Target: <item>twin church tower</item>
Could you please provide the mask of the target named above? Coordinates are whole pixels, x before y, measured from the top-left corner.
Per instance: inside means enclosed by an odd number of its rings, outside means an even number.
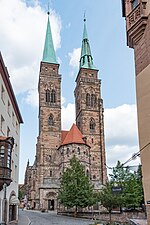
[[[100,90],[101,86],[101,82],[98,76],[98,71],[93,62],[86,26],[86,19],[84,19],[84,27],[81,54],[79,65],[79,71],[76,78],[76,86],[74,92],[75,97],[76,119],[76,124],[73,124],[69,131],[63,130],[61,128],[61,75],[59,75],[59,65],[56,58],[53,42],[49,18],[48,19],[43,57],[40,67],[38,90],[39,94],[39,135],[37,139],[35,163],[31,167],[28,161],[25,176],[25,192],[28,201],[32,207],[37,209],[44,208],[50,210],[54,210],[59,207],[57,199],[58,192],[60,185],[60,178],[62,173],[69,165],[70,159],[75,155],[77,159],[79,159],[85,169],[85,173],[94,185],[95,190],[99,190],[106,181],[107,177],[106,171],[105,156],[104,129],[104,115],[103,102]]]

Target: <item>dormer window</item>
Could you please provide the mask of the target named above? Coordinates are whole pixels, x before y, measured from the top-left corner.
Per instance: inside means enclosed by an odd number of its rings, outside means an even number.
[[[138,4],[138,0],[133,0],[131,1],[132,7],[133,10]]]

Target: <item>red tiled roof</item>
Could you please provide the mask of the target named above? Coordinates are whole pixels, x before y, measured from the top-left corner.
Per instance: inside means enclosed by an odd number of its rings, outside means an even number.
[[[62,144],[64,140],[69,131],[62,130],[61,133],[61,142]]]
[[[81,144],[85,144],[85,143],[82,138],[83,138],[83,137],[80,131],[76,125],[74,124],[73,124],[70,130],[66,135],[65,139],[63,140],[62,145],[73,143]]]

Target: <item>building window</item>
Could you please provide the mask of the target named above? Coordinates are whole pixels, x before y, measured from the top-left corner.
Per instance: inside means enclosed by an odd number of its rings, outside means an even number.
[[[52,171],[50,169],[50,177],[52,177]]]
[[[94,118],[91,118],[90,123],[90,132],[94,132],[95,130],[95,125],[96,127],[95,122]]]
[[[0,146],[0,162],[1,166],[4,166],[4,154],[5,148],[2,144],[2,146]]]
[[[12,124],[15,125],[15,116],[13,112],[12,113]]]
[[[2,115],[1,116],[1,130],[3,133],[4,135],[4,127],[5,121]]]
[[[7,137],[11,136],[10,135],[10,129],[11,128],[7,127]]]
[[[46,102],[50,102],[50,91],[48,90],[47,89],[45,94],[46,96]]]
[[[68,156],[69,156],[69,152],[70,152],[69,148],[67,148],[67,153],[66,151],[67,155]]]
[[[96,105],[96,97],[93,93],[91,96],[91,107],[95,107]]]
[[[49,162],[53,161],[52,160],[52,156],[50,154],[49,156]]]
[[[54,119],[52,114],[51,114],[48,119],[48,125],[53,126],[54,124]]]
[[[16,132],[18,135],[19,127],[19,126],[17,122],[16,123]]]
[[[89,178],[89,170],[88,171],[87,169],[86,174]]]
[[[4,103],[5,100],[5,90],[2,84],[1,89],[1,98]]]
[[[132,3],[132,9],[134,9],[138,4],[138,0],[132,0],[131,5]]]
[[[96,179],[96,175],[93,175],[93,179]]]
[[[88,92],[86,95],[86,106],[90,106],[90,94]]]
[[[56,94],[55,90],[52,90],[51,93],[51,97],[50,102],[52,103],[56,103]]]
[[[8,113],[10,117],[10,102],[8,100]]]
[[[77,151],[80,156],[80,148],[78,147]]]

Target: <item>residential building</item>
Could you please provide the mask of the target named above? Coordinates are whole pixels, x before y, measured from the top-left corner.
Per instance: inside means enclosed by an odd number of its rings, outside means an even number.
[[[150,134],[150,125],[149,127],[150,121],[150,0],[122,0],[123,15],[126,19],[127,43],[129,47],[134,49],[135,60],[136,80],[136,90],[137,102],[138,122],[139,140],[141,160],[142,166],[143,182],[145,202],[146,208],[147,208],[148,224],[150,224],[150,171]]]
[[[13,91],[8,72],[3,60],[1,53],[0,54],[0,136],[1,136],[0,140],[4,140],[3,139],[7,140],[7,138],[12,137],[13,137],[14,141],[14,143],[11,156],[11,179],[12,181],[9,186],[0,191],[0,220],[3,220],[3,214],[4,208],[3,203],[4,195],[6,195],[7,202],[7,206],[5,209],[5,213],[7,214],[6,219],[8,223],[8,221],[17,220],[18,218],[18,189],[19,167],[19,162],[20,140],[20,124],[24,122],[23,121],[21,116],[17,102]],[[1,152],[2,150],[2,145],[1,147]],[[3,162],[1,160],[0,163],[1,163]],[[1,167],[2,167],[2,163],[0,166]]]
[[[76,124],[73,124],[69,131],[65,131],[61,129],[61,76],[59,73],[59,65],[56,58],[51,31],[49,17],[48,19],[43,58],[40,67],[38,91],[39,91],[39,135],[37,139],[36,154],[34,165],[30,166],[28,161],[25,176],[25,194],[32,208],[55,210],[58,206],[57,198],[60,185],[60,177],[64,170],[68,167],[70,159],[75,155],[81,162],[85,169],[85,173],[94,185],[95,190],[99,190],[106,181],[107,179],[105,157],[104,130],[104,114],[103,101],[101,97],[101,82],[98,76],[98,70],[94,65],[87,33],[86,24],[86,19],[84,19],[84,26],[79,71],[76,80],[76,85],[74,93],[75,97],[76,119]]]

